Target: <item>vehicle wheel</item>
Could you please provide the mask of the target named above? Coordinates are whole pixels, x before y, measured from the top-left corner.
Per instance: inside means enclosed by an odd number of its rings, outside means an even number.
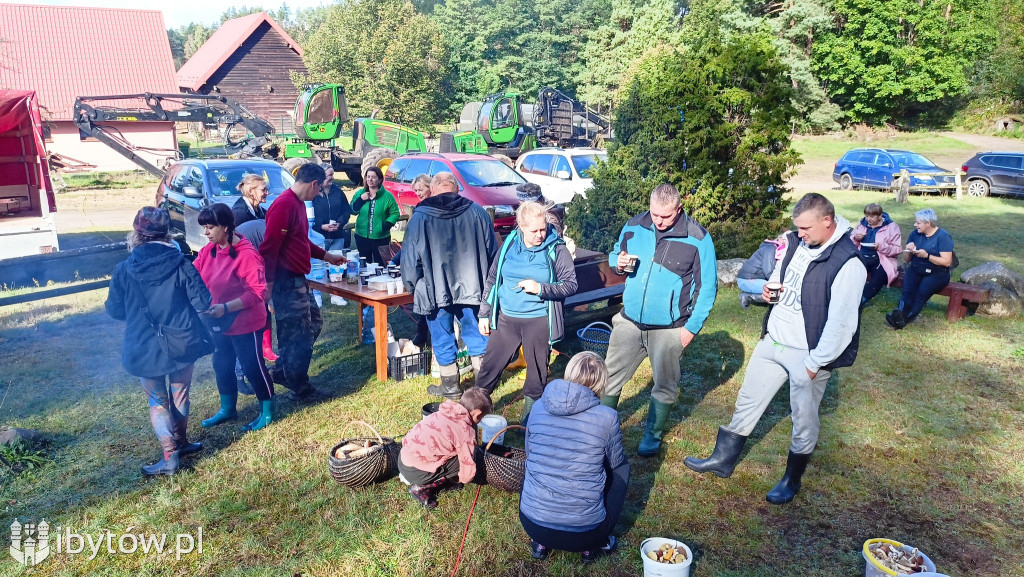
[[[510,168],[514,169],[514,163],[510,157],[506,155],[502,154],[491,154],[492,157],[499,160]]]
[[[312,160],[307,158],[291,158],[286,160],[282,164],[282,168],[294,176],[297,169],[301,166],[312,162]]]
[[[365,156],[361,165],[361,175],[365,174],[368,169],[375,166],[381,169],[385,173],[387,168],[394,159],[398,158],[399,154],[394,150],[383,148],[377,148],[372,150]]]
[[[361,176],[356,169],[346,169],[344,172],[346,176],[354,185],[359,186],[361,182]]]
[[[980,179],[976,179],[968,182],[966,189],[966,193],[968,196],[979,197],[987,197],[990,191],[990,187],[986,181]]]
[[[852,178],[849,173],[843,173],[840,178],[839,185],[840,190],[848,190],[852,189],[853,185]]]

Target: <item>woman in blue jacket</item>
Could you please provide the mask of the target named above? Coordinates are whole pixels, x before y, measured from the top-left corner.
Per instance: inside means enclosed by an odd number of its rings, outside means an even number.
[[[169,235],[169,213],[162,208],[144,207],[137,214],[128,237],[129,258],[116,266],[112,275],[105,307],[108,314],[115,319],[126,321],[122,354],[122,363],[126,371],[138,377],[148,398],[151,422],[163,451],[162,461],[141,468],[145,475],[174,475],[178,469],[180,456],[201,450],[202,444],[187,442],[187,424],[189,412],[189,393],[195,360],[213,352],[213,346],[196,312],[207,312],[211,307],[211,295],[199,273],[180,251]],[[156,326],[197,331],[207,336],[203,344],[188,350],[184,358],[171,358],[161,343]]]
[[[551,549],[580,552],[584,563],[614,551],[617,541],[612,533],[621,513],[630,476],[629,465],[623,450],[620,424],[617,410],[599,404],[607,378],[605,364],[596,353],[584,352],[574,356],[567,365],[564,377],[548,384],[533,410],[526,432],[526,475],[520,501],[520,521],[530,538],[532,557],[545,560]]]
[[[490,336],[477,375],[476,386],[491,394],[498,384],[503,370],[521,345],[527,366],[527,374],[523,389],[525,397],[524,423],[533,404],[542,394],[547,378],[551,344],[561,339],[564,333],[562,301],[576,292],[577,284],[573,260],[564,243],[548,220],[548,208],[540,203],[527,201],[520,204],[517,210],[517,228],[506,238],[496,260],[492,263],[484,286],[485,302],[481,305],[478,316],[480,334]]]

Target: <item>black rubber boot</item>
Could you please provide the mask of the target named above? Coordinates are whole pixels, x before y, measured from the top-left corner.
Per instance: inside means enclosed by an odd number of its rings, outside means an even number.
[[[800,490],[802,477],[806,469],[811,454],[798,454],[790,451],[788,457],[786,469],[783,477],[777,485],[770,491],[766,494],[766,499],[769,503],[777,505],[786,504],[793,500],[796,495]]]
[[[161,475],[172,476],[179,470],[179,451],[173,451],[169,457],[163,458],[154,464],[141,467],[142,472],[146,476],[154,476]]]
[[[719,477],[726,478],[730,477],[732,473],[748,437],[736,434],[720,426],[715,447],[711,456],[706,459],[698,459],[691,457],[686,457],[683,462],[687,467],[699,473],[712,472]]]
[[[456,400],[461,397],[460,380],[461,379],[457,365],[453,364],[440,367],[440,385],[430,385],[427,389],[428,394],[452,400]]]

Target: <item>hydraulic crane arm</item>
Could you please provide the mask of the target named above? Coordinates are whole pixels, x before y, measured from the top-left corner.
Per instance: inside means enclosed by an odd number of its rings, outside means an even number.
[[[146,122],[157,121],[202,123],[206,127],[226,127],[228,133],[232,125],[241,124],[257,138],[273,134],[273,128],[268,122],[249,111],[239,103],[222,96],[215,95],[143,93],[143,94],[96,96],[81,96],[76,98],[74,108],[74,121],[82,132],[99,140],[144,169],[161,178],[164,172],[137,153],[138,147],[133,146],[119,134],[114,135],[105,124],[112,122]],[[146,107],[129,107],[105,106],[99,103],[105,101],[141,101]],[[239,143],[229,142],[230,146],[243,146],[244,142]]]
[[[555,88],[543,87],[539,91],[534,123],[540,141],[546,145],[559,146],[584,146],[591,145],[596,135],[592,135],[588,124],[598,128],[598,132],[607,131],[611,124],[608,118],[601,115]]]

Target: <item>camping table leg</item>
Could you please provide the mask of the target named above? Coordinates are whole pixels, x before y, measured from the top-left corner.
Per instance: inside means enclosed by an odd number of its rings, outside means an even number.
[[[380,382],[384,382],[388,379],[387,370],[387,347],[388,341],[387,337],[388,315],[388,310],[386,305],[375,301],[373,305],[374,317],[375,339],[375,357],[377,378]]]

